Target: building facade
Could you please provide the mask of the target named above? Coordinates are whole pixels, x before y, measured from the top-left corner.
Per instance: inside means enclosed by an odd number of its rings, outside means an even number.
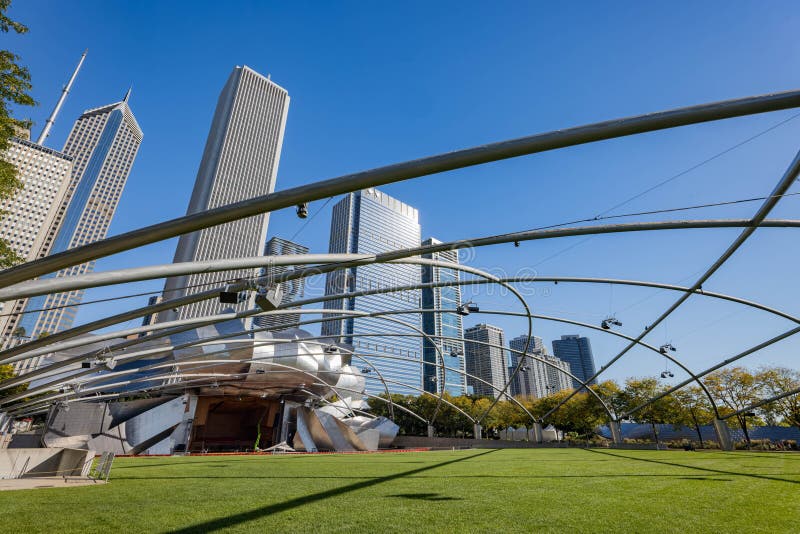
[[[540,398],[563,390],[572,389],[572,380],[563,371],[570,371],[569,364],[549,354],[540,337],[534,335],[527,352],[540,360],[526,358],[526,362],[512,383],[514,396],[522,396]],[[523,352],[528,335],[523,335],[510,340],[509,345],[512,350]],[[510,358],[512,365],[508,368],[513,370],[522,355],[512,352]]]
[[[419,289],[411,289],[327,301],[324,306],[327,320],[322,325],[322,335],[330,336],[352,344],[357,354],[369,354],[392,393],[419,395],[422,384],[422,344],[419,337],[402,337],[379,335],[388,331],[395,332],[406,330],[410,334],[420,334],[421,323],[419,313],[391,315],[392,319],[406,322],[409,328],[381,318],[350,318],[333,320],[337,310],[372,312],[412,310],[419,309],[421,302]],[[375,189],[367,189],[347,195],[333,207],[329,253],[380,253],[402,248],[417,248],[420,243],[419,213],[416,209]],[[419,265],[385,263],[344,269],[328,273],[326,279],[326,296],[365,290],[388,289],[392,287],[418,285],[421,277]],[[383,385],[374,373],[367,382],[367,393],[374,394],[386,393]]]
[[[273,237],[265,244],[264,255],[268,257],[273,256],[305,254],[309,251],[308,247],[277,237]],[[301,314],[285,314],[270,316],[258,316],[253,319],[253,328],[268,328],[278,330],[291,327],[301,320]],[[305,279],[301,278],[279,284],[283,292],[281,302],[282,306],[292,302],[302,299],[304,295]],[[292,270],[293,266],[270,266],[261,270],[261,276],[272,277],[277,276]]]
[[[571,371],[577,378],[584,382],[595,374],[595,365],[589,338],[584,337],[577,335],[562,335],[560,340],[554,340],[552,343],[554,356],[568,363]],[[580,385],[577,381],[573,380],[573,386],[576,390]],[[597,380],[593,380],[588,384],[595,384]]]
[[[67,192],[56,212],[46,240],[52,239],[51,254],[88,244],[105,238],[144,135],[128,104],[130,90],[122,101],[85,111],[74,124],[62,151],[74,160]],[[71,327],[84,291],[77,291],[30,298],[26,306],[27,310],[43,308],[47,311],[25,314],[19,324],[34,338],[44,333],[54,333]],[[59,271],[55,276],[78,276],[94,269],[93,261]]]
[[[472,389],[474,395],[497,397],[503,389],[508,379],[507,361],[504,331],[498,327],[486,324],[479,324],[464,330],[465,348],[465,361],[467,373],[488,383],[486,383],[467,377],[467,383]]]
[[[422,316],[423,331],[432,337],[433,343],[428,338],[423,339],[423,382],[425,390],[432,393],[446,392],[453,396],[466,395],[465,365],[462,316],[454,312],[441,313],[425,312]],[[433,284],[443,282],[454,282],[451,286],[423,288],[421,292],[422,308],[426,310],[455,310],[461,303],[461,288],[457,284],[460,279],[459,271],[437,266],[423,265],[421,269],[423,284]],[[458,250],[423,254],[423,258],[459,264]],[[432,237],[422,242],[423,246],[442,243]],[[443,359],[445,368],[437,367]]]
[[[29,141],[30,131],[19,131],[18,136],[10,139],[9,146],[2,158],[16,167],[22,187],[10,198],[0,201],[0,237],[18,257],[27,262],[49,255],[53,242],[53,236],[50,230],[66,197],[70,182],[73,161],[73,157]],[[0,330],[3,348],[13,346],[28,338],[28,332],[18,326],[22,317],[18,315],[25,307],[27,299],[0,303]],[[27,367],[27,362],[19,362],[18,368]]]
[[[188,215],[274,192],[290,98],[286,90],[248,67],[236,66],[230,75],[219,97],[187,212]],[[183,235],[179,239],[174,259],[174,263],[259,256],[266,240],[269,213],[265,213]],[[240,270],[186,275],[168,278],[165,284],[164,299],[172,299],[207,290],[216,286],[223,286],[228,279],[257,277],[257,269]],[[177,312],[167,311],[159,314],[159,321],[200,317],[217,313],[230,305],[211,299],[181,307]],[[253,306],[254,293],[250,300],[234,306],[238,312]]]

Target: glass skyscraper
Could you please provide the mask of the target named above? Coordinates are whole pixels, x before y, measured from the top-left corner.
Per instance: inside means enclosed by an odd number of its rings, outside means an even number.
[[[404,248],[418,247],[420,243],[420,229],[417,210],[375,189],[367,189],[346,195],[333,209],[329,253],[362,253],[373,254]],[[409,384],[416,388],[422,388],[422,343],[418,337],[392,337],[379,335],[388,331],[415,334],[419,332],[388,321],[375,318],[350,318],[341,320],[328,320],[322,324],[322,334],[338,338],[353,345],[356,354],[370,354],[392,393],[419,395],[421,391],[402,385]],[[350,268],[329,273],[326,279],[326,295],[363,290],[415,285],[420,282],[420,265],[388,263]],[[415,309],[420,308],[420,291],[416,289],[327,301],[324,307],[331,312],[325,316],[330,318],[338,310],[353,310],[367,312]],[[399,314],[390,316],[408,323],[418,328],[422,325],[418,314]],[[367,393],[380,394],[386,391],[379,380],[368,379]],[[359,365],[356,357],[353,365]]]
[[[580,335],[562,335],[560,340],[554,340],[552,343],[554,356],[568,363],[572,374],[584,382],[595,374],[595,365],[589,338],[578,336]],[[581,386],[573,379],[573,387],[577,389]],[[596,380],[592,380],[590,384],[596,383]]]
[[[435,345],[427,339],[423,339],[423,381],[425,390],[434,393],[445,391],[451,395],[456,396],[466,395],[466,378],[463,373],[465,369],[462,316],[454,312],[442,313],[427,312],[422,315],[423,330],[427,335],[450,337],[458,340],[433,338]],[[422,309],[448,309],[455,310],[461,303],[461,288],[457,285],[440,287],[422,288]],[[460,278],[459,271],[443,267],[422,265],[422,283],[458,282]],[[423,254],[423,258],[458,264],[459,259],[457,250]],[[435,346],[439,347],[445,367],[452,369],[442,369],[434,365],[441,363]],[[423,246],[442,243],[432,237],[422,242]]]
[[[232,71],[219,97],[187,211],[187,215],[274,192],[290,99],[287,91],[264,76],[245,66],[237,66]],[[269,212],[179,236],[174,263],[231,258],[253,257],[261,254],[266,240]],[[165,300],[205,291],[216,286],[224,286],[226,280],[255,277],[258,273],[255,268],[231,271],[212,272],[178,276],[166,279],[164,293]],[[159,321],[202,317],[220,312],[231,305],[238,311],[254,307],[255,292],[251,292],[251,302],[234,305],[222,304],[215,298],[180,307],[177,313],[170,310],[159,313]]]
[[[48,239],[53,239],[52,254],[100,240],[105,238],[143,137],[142,132],[128,104],[130,90],[123,100],[117,103],[85,111],[74,124],[62,152],[73,159],[72,172],[67,192],[50,227]],[[30,336],[35,338],[44,332],[54,333],[71,327],[84,291],[79,290],[30,298],[25,309],[58,308],[25,315],[19,323]],[[55,276],[76,276],[93,270],[93,261],[59,271]]]
[[[308,253],[308,247],[277,237],[272,237],[265,245],[264,256],[274,256],[304,254]],[[266,328],[288,328],[302,319],[300,314],[282,314],[271,316],[258,316],[253,319],[253,327]],[[287,304],[301,299],[304,295],[305,278],[300,278],[281,283],[282,295],[281,304]],[[262,270],[262,276],[278,276],[294,268],[289,266],[271,266]]]

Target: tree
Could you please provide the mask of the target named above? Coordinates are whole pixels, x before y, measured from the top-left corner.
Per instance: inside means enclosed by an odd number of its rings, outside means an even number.
[[[707,425],[712,423],[715,415],[710,402],[704,391],[698,386],[692,386],[677,390],[670,395],[676,402],[676,410],[675,417],[672,422],[675,425],[692,426],[697,433],[701,448],[704,445],[701,430],[701,425]]]
[[[800,371],[779,367],[761,369],[758,376],[762,384],[763,394],[767,397],[773,397],[800,388]],[[776,414],[785,423],[800,428],[800,393],[796,393],[768,404],[763,407],[766,411]]]
[[[678,403],[674,397],[668,396],[654,401],[632,414],[631,419],[639,423],[650,424],[656,442],[660,441],[656,425],[671,422],[675,423],[678,411]],[[660,385],[657,379],[652,377],[645,378],[631,378],[626,381],[625,386],[619,395],[620,407],[627,411],[644,404],[664,391],[664,387]]]
[[[20,57],[8,50],[0,50],[0,200],[12,197],[22,185],[18,178],[18,170],[15,165],[5,160],[3,156],[10,146],[10,138],[15,135],[20,128],[30,128],[30,122],[16,119],[11,116],[10,105],[31,106],[36,104],[29,92],[31,88],[30,75],[27,68],[19,64]],[[12,31],[18,34],[23,34],[28,31],[27,27],[9,18],[6,14],[12,0],[0,0],[0,32],[5,33]],[[0,240],[0,268],[7,268],[23,260],[9,247],[5,241]]]
[[[28,384],[22,384],[0,391],[0,399],[21,393],[27,390]],[[0,365],[0,383],[16,376],[11,365]]]
[[[721,369],[711,374],[706,377],[706,384],[712,395],[718,402],[724,406],[727,413],[741,411],[762,399],[761,384],[758,377],[743,367],[734,367],[726,369]],[[743,430],[748,446],[751,442],[747,428],[747,412],[736,414],[735,420]]]

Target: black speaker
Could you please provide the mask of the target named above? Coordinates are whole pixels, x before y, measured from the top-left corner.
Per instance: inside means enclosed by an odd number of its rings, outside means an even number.
[[[219,293],[219,299],[220,303],[225,304],[238,304],[238,292],[233,292],[223,291]]]

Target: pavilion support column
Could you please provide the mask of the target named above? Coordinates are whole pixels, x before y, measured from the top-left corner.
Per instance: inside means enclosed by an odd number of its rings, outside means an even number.
[[[435,437],[435,428],[433,425],[429,424],[427,426],[427,434],[429,438],[431,438]]]
[[[613,445],[621,445],[623,442],[621,430],[621,426],[619,421],[614,420],[609,422],[609,426],[611,434]]]
[[[532,430],[533,440],[536,443],[543,443],[543,431],[542,424],[538,422],[533,422],[531,430]]]
[[[733,451],[733,442],[728,425],[723,419],[714,419],[714,426],[718,439],[719,444],[721,449],[727,451]]]
[[[482,427],[479,423],[475,423],[474,426],[474,439],[482,439]]]

